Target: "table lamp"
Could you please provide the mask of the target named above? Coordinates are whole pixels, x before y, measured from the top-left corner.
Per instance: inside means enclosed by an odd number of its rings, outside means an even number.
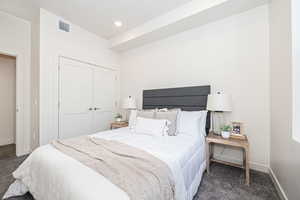
[[[219,92],[216,94],[208,95],[207,106],[207,110],[213,112],[211,113],[212,119],[212,132],[216,134],[219,134],[219,131],[216,131],[215,128],[215,118],[214,114],[217,112],[231,112],[232,110],[232,100],[230,95],[222,94]]]
[[[128,115],[131,109],[132,110],[133,110],[137,108],[136,103],[136,102],[135,98],[134,98],[130,96],[129,96],[123,100],[122,108],[126,110],[127,110],[126,115],[126,121],[128,121]]]

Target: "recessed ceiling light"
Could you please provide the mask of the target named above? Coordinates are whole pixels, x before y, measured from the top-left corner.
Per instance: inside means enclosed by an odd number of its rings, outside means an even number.
[[[114,24],[116,27],[121,27],[123,25],[121,21],[115,21]]]

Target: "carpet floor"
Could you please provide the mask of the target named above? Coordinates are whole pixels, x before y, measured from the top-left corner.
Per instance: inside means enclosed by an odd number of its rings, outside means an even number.
[[[244,175],[243,170],[236,168],[214,163],[211,167],[211,171],[210,175],[204,173],[203,179],[196,195],[193,200],[280,200],[275,188],[269,175],[267,174],[255,171],[251,171],[251,182],[250,186],[244,185]],[[0,197],[1,199],[10,184],[14,181],[12,176],[12,172],[23,162],[26,157],[21,157],[19,158],[13,157],[2,159],[0,157]],[[29,193],[21,197],[10,198],[10,200],[33,200],[32,196]]]

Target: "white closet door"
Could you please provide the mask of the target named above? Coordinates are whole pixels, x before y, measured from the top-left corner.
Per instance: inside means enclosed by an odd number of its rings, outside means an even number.
[[[97,132],[109,129],[111,121],[112,122],[113,121],[115,110],[116,94],[115,96],[116,90],[116,75],[115,71],[110,70],[101,68],[94,67],[94,110],[93,131]]]
[[[74,61],[66,59],[62,59],[60,63],[60,109],[59,138],[69,138],[83,135],[87,135],[92,133],[93,110],[93,68],[89,65]]]

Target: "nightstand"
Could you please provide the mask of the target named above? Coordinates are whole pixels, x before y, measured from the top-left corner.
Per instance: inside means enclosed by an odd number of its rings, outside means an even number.
[[[128,122],[123,122],[125,121],[121,122],[115,122],[111,123],[111,129],[116,129],[126,127],[128,126]]]
[[[210,163],[213,162],[217,162],[223,164],[241,168],[245,169],[246,185],[250,185],[250,178],[249,157],[249,143],[247,137],[244,138],[246,139],[232,139],[234,138],[225,139],[220,136],[216,135],[212,133],[208,133],[210,134],[206,137],[206,157],[207,169],[208,175],[210,172]],[[243,149],[243,164],[241,165],[220,160],[214,159],[213,154],[213,145],[215,144],[219,144],[227,146],[238,147]]]

